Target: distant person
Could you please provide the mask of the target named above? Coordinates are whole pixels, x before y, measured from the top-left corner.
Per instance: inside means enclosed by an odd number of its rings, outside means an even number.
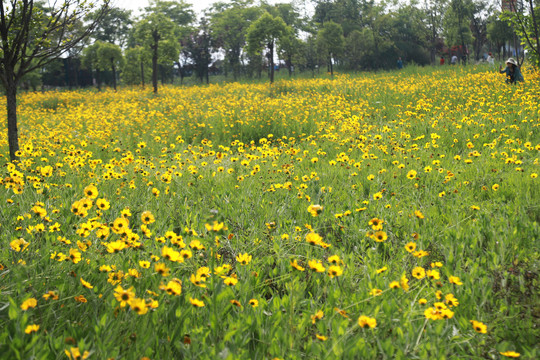
[[[444,65],[445,64],[445,60],[443,56],[441,56],[440,59],[440,65]]]
[[[458,57],[454,54],[451,58],[451,65],[456,65],[458,60]]]
[[[403,62],[400,56],[397,61],[397,63],[398,69],[402,69],[403,67]]]
[[[490,66],[494,66],[494,57],[493,57],[491,52],[489,52],[486,60]]]
[[[522,75],[519,67],[515,59],[511,58],[509,58],[506,62],[506,68],[502,70],[502,66],[499,67],[499,72],[502,74],[506,74],[506,83],[513,84],[517,82],[523,82],[524,80],[523,75]]]

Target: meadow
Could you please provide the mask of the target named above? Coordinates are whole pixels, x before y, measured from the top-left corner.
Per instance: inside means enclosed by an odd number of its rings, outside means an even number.
[[[20,162],[9,163],[5,121],[0,124],[0,353],[1,359],[404,359],[536,359],[540,357],[540,245],[540,73],[525,69],[525,84],[505,85],[503,76],[486,67],[447,67],[437,68],[409,68],[401,72],[346,74],[264,83],[232,83],[203,86],[162,87],[156,96],[149,89],[125,88],[120,90],[29,93],[19,96]]]

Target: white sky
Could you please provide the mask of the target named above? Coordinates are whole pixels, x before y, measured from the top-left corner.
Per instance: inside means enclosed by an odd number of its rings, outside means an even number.
[[[133,15],[138,15],[138,10],[148,6],[149,0],[112,0],[112,6],[118,7],[126,9],[133,10]],[[195,12],[197,16],[201,15],[202,11],[208,8],[212,4],[219,0],[183,0],[187,3],[192,4],[192,7]],[[283,3],[292,2],[292,0],[267,0],[268,3]]]

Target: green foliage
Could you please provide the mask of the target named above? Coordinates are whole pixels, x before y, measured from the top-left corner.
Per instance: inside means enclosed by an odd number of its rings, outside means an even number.
[[[260,8],[250,6],[253,1],[232,1],[234,2],[221,3],[215,4],[213,9],[210,13],[210,21],[211,35],[217,45],[224,50],[226,65],[224,71],[232,71],[235,80],[240,75],[242,51],[246,44],[246,38],[248,29],[252,22],[259,18],[262,12]]]
[[[125,84],[132,85],[141,84],[143,80],[146,84],[150,81],[151,71],[151,58],[150,53],[141,46],[127,49],[125,52],[125,60],[122,72],[122,79]],[[140,72],[144,72],[144,80],[142,78],[143,74]],[[141,62],[142,64],[142,71],[141,68]]]
[[[451,0],[450,5],[446,12],[444,17],[445,35],[446,41],[449,46],[465,46],[472,43],[473,39],[472,30],[471,32],[470,25],[471,19],[473,15],[474,8],[472,0]]]
[[[282,38],[290,34],[291,30],[288,29],[284,21],[279,17],[274,17],[267,12],[266,12],[249,26],[247,33],[247,52],[254,54],[260,54],[263,49],[267,47],[273,46],[274,43]]]
[[[124,61],[123,55],[120,46],[110,43],[100,42],[98,46],[97,53],[98,60],[97,65],[101,70],[111,69],[113,67],[119,68],[123,65]]]
[[[506,11],[501,14],[501,19],[508,22],[512,27],[521,40],[522,44],[529,53],[528,55],[531,63],[536,67],[540,67],[540,5],[538,1],[528,0],[524,6],[527,10],[520,9],[514,12],[510,12]]]

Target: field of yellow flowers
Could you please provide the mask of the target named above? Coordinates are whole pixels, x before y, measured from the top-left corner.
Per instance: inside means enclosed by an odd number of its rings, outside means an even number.
[[[157,96],[148,89],[30,93],[20,96],[19,108],[21,152],[19,162],[9,163],[5,122],[0,125],[0,359],[300,359],[403,359],[498,359],[510,357],[540,358],[540,267],[540,74],[525,70],[526,83],[510,87],[499,74],[484,68],[443,68],[282,81],[272,85],[235,83],[197,87],[164,87]]]

